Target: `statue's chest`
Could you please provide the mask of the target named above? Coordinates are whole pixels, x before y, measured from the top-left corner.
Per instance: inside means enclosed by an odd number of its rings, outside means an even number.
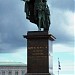
[[[40,10],[44,10],[45,8],[45,7],[44,3],[39,3],[38,6],[39,11]]]

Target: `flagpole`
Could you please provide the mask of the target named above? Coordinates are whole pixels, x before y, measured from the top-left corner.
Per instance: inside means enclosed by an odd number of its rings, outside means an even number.
[[[59,75],[59,68],[58,70],[58,75]]]
[[[59,64],[60,66],[59,61],[59,57],[58,60],[58,75],[59,75]]]
[[[58,75],[59,75],[59,57],[58,59]]]

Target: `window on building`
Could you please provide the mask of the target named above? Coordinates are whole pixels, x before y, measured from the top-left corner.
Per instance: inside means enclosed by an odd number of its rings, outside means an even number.
[[[22,71],[22,75],[25,75],[25,71],[23,69]]]
[[[15,71],[15,75],[18,75],[18,71]]]
[[[8,75],[12,75],[12,71],[10,71],[9,70]]]
[[[2,71],[2,75],[5,75],[5,71]]]

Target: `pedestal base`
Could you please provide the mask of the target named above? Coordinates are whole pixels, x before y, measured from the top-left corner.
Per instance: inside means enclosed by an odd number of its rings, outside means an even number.
[[[50,34],[47,33],[49,32],[43,31],[31,31],[26,34],[28,35],[24,35],[24,38],[28,39],[27,40],[27,74],[24,75],[51,75],[49,72],[49,54],[48,56],[49,52],[49,40],[52,41],[54,41],[55,38],[53,38],[55,37]]]
[[[24,74],[27,75],[52,75],[49,73],[26,73],[28,74]]]

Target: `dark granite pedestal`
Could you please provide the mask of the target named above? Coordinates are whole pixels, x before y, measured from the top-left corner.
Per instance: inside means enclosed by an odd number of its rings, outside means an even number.
[[[51,40],[49,41],[54,41],[55,37],[53,35],[49,34],[47,33],[49,32],[43,31],[31,31],[26,34],[28,35],[24,35],[24,38],[28,39],[27,40],[27,74],[25,75],[51,75],[49,72],[49,46],[48,41]]]

